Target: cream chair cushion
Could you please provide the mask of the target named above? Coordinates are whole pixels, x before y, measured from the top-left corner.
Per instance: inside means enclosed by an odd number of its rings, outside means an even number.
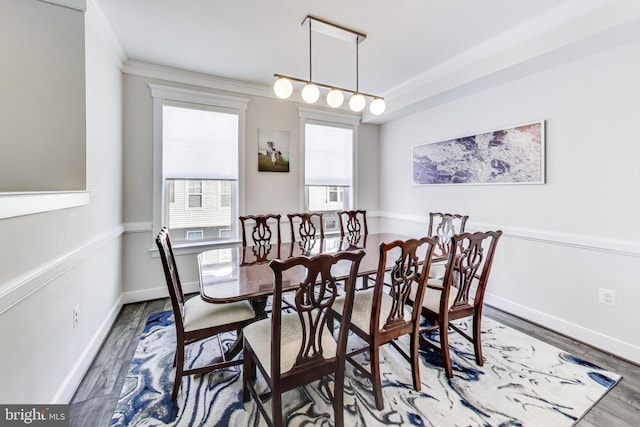
[[[292,369],[296,361],[297,356],[301,346],[302,336],[302,326],[297,313],[285,313],[283,312],[281,316],[281,373],[284,373]],[[272,319],[268,318],[251,324],[244,328],[244,336],[250,345],[269,377],[271,377],[271,353],[272,331],[271,332]],[[322,328],[322,344],[323,358],[328,359],[336,356],[337,344],[327,327]]]
[[[250,319],[256,316],[249,302],[245,301],[221,304],[207,303],[199,295],[191,298],[184,303],[184,313],[183,318],[184,328],[186,332],[229,324]]]
[[[352,312],[351,323],[363,331],[370,332],[370,324],[371,314],[373,307],[374,288],[368,289],[359,291],[354,293],[354,304]],[[393,298],[384,292],[382,296],[379,324],[379,330],[383,328],[391,311],[393,303]],[[342,314],[344,305],[344,296],[340,296],[334,302],[332,308],[338,313]],[[411,321],[411,312],[405,309],[404,318],[407,321]]]
[[[440,304],[442,291],[439,289],[434,289],[426,286],[423,302],[423,306],[433,312],[439,313],[440,309]],[[458,288],[454,287],[450,288],[448,304],[447,308],[451,308],[458,294]]]
[[[434,289],[427,286],[425,289],[425,292],[422,305],[426,308],[433,312],[439,313],[440,309],[441,289]],[[448,309],[452,306],[457,296],[458,292],[458,288],[452,286],[449,294]],[[426,283],[429,285],[442,286],[442,280],[430,280]],[[413,300],[415,300],[415,296],[417,289],[413,288],[410,297]],[[470,300],[470,304],[473,304],[472,300]]]

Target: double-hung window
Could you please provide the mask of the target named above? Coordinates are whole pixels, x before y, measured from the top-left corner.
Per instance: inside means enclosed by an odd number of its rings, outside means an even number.
[[[243,131],[246,100],[150,84],[154,101],[154,231],[166,225],[170,231],[173,244],[177,246],[208,244],[237,239],[237,219],[240,203],[240,175]]]
[[[352,209],[355,196],[355,151],[355,142],[357,138],[357,118],[335,114],[327,114],[304,109],[300,109],[304,162],[304,190],[305,210],[312,211],[320,211],[324,212],[325,232],[329,233],[338,231],[338,223],[335,212],[339,210]]]

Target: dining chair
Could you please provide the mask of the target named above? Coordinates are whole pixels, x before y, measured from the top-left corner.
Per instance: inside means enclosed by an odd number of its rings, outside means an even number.
[[[344,425],[343,393],[344,387],[345,356],[349,319],[353,302],[354,284],[360,262],[364,255],[364,250],[349,252],[338,252],[334,254],[322,254],[312,257],[300,256],[283,260],[273,260],[269,263],[274,275],[273,313],[270,319],[261,320],[244,328],[243,402],[254,399],[260,412],[270,426],[280,426],[284,424],[282,408],[282,393],[333,375],[334,389],[332,394],[326,382],[322,381],[333,404],[335,426],[340,427]],[[336,341],[326,325],[327,315],[338,294],[336,268],[341,276],[348,272],[345,288],[344,304],[345,308],[345,326],[341,327]],[[283,283],[288,282],[287,274],[291,269],[303,269],[305,279],[294,291],[295,311],[289,313],[281,311],[283,295]],[[272,412],[271,417],[253,383],[257,378],[257,367],[270,390]]]
[[[287,215],[290,223],[291,239],[291,249],[290,256],[311,256],[322,252],[324,243],[324,222],[322,212],[307,212],[303,213],[295,213]]]
[[[341,247],[346,247],[349,249],[362,248],[366,246],[366,240],[368,233],[368,228],[366,216],[366,210],[338,210],[336,213],[339,223],[341,242]],[[362,277],[362,289],[368,288],[370,278],[367,274]]]
[[[187,345],[215,336],[223,332],[235,331],[240,336],[243,327],[255,320],[255,314],[249,302],[245,301],[222,304],[216,304],[205,302],[199,295],[189,299],[185,299],[167,227],[163,227],[156,238],[156,243],[159,250],[173,311],[176,331],[176,349],[174,358],[175,376],[171,399],[175,401],[181,384],[181,380],[183,376],[207,372],[218,369],[242,364],[242,359],[227,360],[224,353],[207,365],[194,368],[185,368],[185,349]]]
[[[324,233],[323,216],[322,212],[305,212],[303,213],[299,213],[287,214],[290,223],[291,231],[291,242],[299,242],[307,240],[324,239]]]
[[[368,234],[368,230],[366,214],[366,210],[340,210],[336,212],[339,220],[340,234],[342,238],[347,237],[357,237]]]
[[[497,244],[503,231],[494,231],[456,234],[451,237],[449,245],[451,249],[449,253],[443,281],[428,281],[422,301],[422,314],[432,325],[420,330],[420,343],[436,349],[440,352],[447,377],[451,378],[453,374],[448,339],[449,328],[459,333],[473,344],[476,364],[483,367],[481,339],[481,322],[484,296]],[[452,321],[472,317],[471,335]],[[439,346],[428,339],[426,334],[431,335],[434,331],[439,331]]]
[[[353,307],[351,314],[346,303],[346,298],[338,297],[332,308],[329,328],[333,328],[333,318],[337,319],[343,324],[348,324],[351,331],[365,342],[364,346],[347,353],[347,360],[372,382],[375,402],[378,411],[384,408],[380,367],[380,346],[389,343],[412,365],[413,386],[417,392],[421,389],[418,352],[419,342],[420,310],[410,310],[407,304],[409,295],[413,293],[415,301],[421,301],[424,292],[432,255],[437,242],[437,238],[424,237],[420,239],[397,240],[390,243],[381,243],[379,247],[379,259],[375,283],[373,287],[355,293]],[[367,369],[354,357],[365,352],[369,353],[370,370]],[[409,350],[408,354],[395,340],[403,335],[409,335]],[[385,278],[389,265],[393,265],[389,275]]]
[[[281,237],[280,224],[281,214],[266,214],[264,215],[253,215],[239,216],[239,220],[241,224],[242,234],[242,245],[246,247],[248,243],[253,246],[264,245],[268,245],[272,243],[281,244]],[[247,227],[252,227],[251,232],[251,240],[247,239]],[[274,233],[276,237],[275,242],[273,242],[273,237]]]
[[[437,259],[432,264],[430,272],[430,278],[442,279],[444,275],[446,260],[450,250],[449,246],[453,235],[465,232],[465,226],[468,219],[468,215],[434,212],[430,212],[429,217],[428,236],[436,236],[439,238],[438,245],[435,250],[434,257]]]

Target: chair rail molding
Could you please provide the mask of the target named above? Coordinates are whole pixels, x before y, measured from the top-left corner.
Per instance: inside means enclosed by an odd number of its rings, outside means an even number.
[[[54,280],[65,272],[71,269],[89,257],[105,245],[121,236],[123,232],[123,226],[115,226],[92,239],[76,249],[49,261],[5,283],[0,283],[0,314],[17,304]]]
[[[528,240],[546,244],[569,246],[584,249],[604,252],[633,257],[640,257],[640,242],[609,239],[593,236],[564,233],[552,231],[519,227],[514,227],[482,223],[477,223],[469,220],[466,227],[468,231],[480,231],[492,229],[499,229],[503,231],[503,236],[516,239]],[[388,219],[413,222],[423,224],[428,215],[412,215],[400,214],[392,212],[378,212],[379,217]]]

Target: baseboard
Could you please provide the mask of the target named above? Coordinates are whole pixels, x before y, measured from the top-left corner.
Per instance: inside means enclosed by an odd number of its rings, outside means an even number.
[[[166,286],[158,286],[160,287],[149,288],[141,290],[126,292],[122,295],[123,304],[127,304],[163,298],[168,298],[168,291]],[[199,282],[182,283],[183,291],[186,294],[195,293],[199,292]]]
[[[501,310],[571,338],[603,351],[609,353],[636,364],[640,364],[640,347],[624,342],[603,334],[554,316],[530,308],[506,299],[487,293],[484,298],[485,304],[497,309]]]
[[[106,338],[122,307],[124,297],[120,296],[108,314],[75,364],[54,396],[52,404],[65,404],[70,402],[78,387]]]

